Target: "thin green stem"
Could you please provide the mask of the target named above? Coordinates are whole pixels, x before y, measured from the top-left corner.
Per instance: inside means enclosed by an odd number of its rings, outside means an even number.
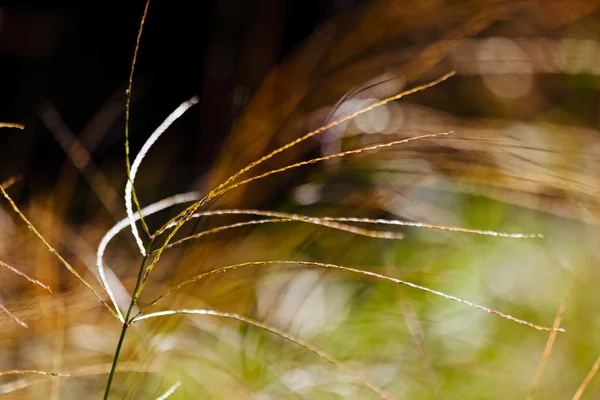
[[[131,105],[131,97],[135,67],[139,50],[141,38],[150,3],[150,0],[147,0],[145,5],[138,32],[131,67],[126,93],[125,116],[125,144],[127,179],[131,182],[131,166],[130,157],[129,134],[129,124]],[[150,237],[149,230],[141,213],[141,207],[134,188],[132,187],[133,200],[137,208],[143,228]]]
[[[130,304],[125,317],[120,336],[114,355],[110,373],[109,374],[103,399],[108,400],[111,388],[119,358],[121,349],[126,335],[127,330],[132,320],[131,316],[132,312],[135,307],[137,302],[137,298],[136,294],[142,281],[143,273],[148,256],[147,255],[143,257],[139,270],[138,275]],[[150,253],[153,241],[152,239],[148,245],[146,253]]]
[[[113,379],[115,374],[118,361],[120,353],[129,324],[125,321],[122,328],[121,333],[113,359],[113,361],[106,386],[105,393],[103,399],[108,400]]]

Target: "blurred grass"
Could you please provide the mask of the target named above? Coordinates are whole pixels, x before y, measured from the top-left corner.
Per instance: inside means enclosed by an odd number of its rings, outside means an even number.
[[[597,256],[598,163],[597,74],[566,71],[532,73],[535,83],[525,95],[511,99],[497,95],[483,78],[462,73],[445,84],[403,101],[394,112],[402,114],[380,135],[364,134],[354,122],[328,141],[311,141],[276,159],[254,174],[325,153],[331,141],[344,150],[427,132],[456,129],[449,139],[416,142],[391,150],[316,167],[308,173],[284,174],[227,194],[210,208],[257,207],[317,216],[390,217],[495,231],[544,233],[544,239],[515,240],[403,227],[404,241],[385,241],[294,223],[226,231],[165,254],[141,300],[148,301],[171,286],[204,271],[247,260],[305,259],[363,268],[440,290],[545,326],[551,324],[569,288],[573,286],[559,333],[537,390],[536,399],[571,399],[600,352]],[[400,399],[488,399],[527,398],[549,334],[417,290],[335,271],[267,266],[238,270],[207,278],[166,299],[161,308],[208,308],[245,315],[280,328],[322,349]],[[242,166],[322,123],[336,112],[335,104],[345,93],[387,72],[411,85],[450,67],[463,39],[546,37],[552,39],[593,36],[598,24],[595,2],[543,2],[367,2],[361,9],[327,26],[266,79],[236,124],[201,189],[212,188]],[[136,324],[125,343],[121,371],[116,376],[113,398],[156,398],[178,380],[183,384],[170,398],[274,399],[279,398],[371,398],[372,393],[313,354],[251,326],[206,316],[181,316]],[[0,258],[52,287],[54,296],[2,277],[2,304],[31,326],[27,331],[2,314],[0,370],[31,368],[72,373],[71,378],[3,377],[0,394],[21,383],[26,387],[5,396],[9,398],[63,398],[100,397],[120,327],[72,280],[4,207],[0,211]],[[41,231],[81,272],[95,264],[94,247],[115,219],[74,185],[72,172],[56,184],[57,191],[35,193],[19,203]],[[163,149],[152,152],[137,181],[142,205],[172,193]],[[139,258],[127,231],[109,249],[107,261],[127,289],[132,290]],[[125,182],[121,164],[100,166],[98,173],[119,189]],[[301,205],[295,193],[306,182],[318,189],[317,202]],[[67,218],[68,207],[83,208],[90,218],[82,223]],[[583,398],[600,397],[600,382],[592,379]],[[165,212],[147,220],[154,229],[174,213]],[[380,90],[379,99],[395,88],[375,84]],[[527,77],[508,74],[508,78],[525,85]],[[201,219],[200,230],[213,225]]]

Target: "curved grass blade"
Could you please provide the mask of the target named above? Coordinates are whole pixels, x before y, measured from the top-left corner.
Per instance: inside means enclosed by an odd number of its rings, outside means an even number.
[[[449,133],[439,133],[420,136],[373,146],[369,146],[358,149],[293,164],[283,168],[272,170],[266,173],[229,186],[226,186],[242,174],[277,154],[319,133],[368,111],[409,94],[423,90],[443,81],[454,75],[453,71],[432,82],[387,98],[379,102],[374,103],[345,117],[326,125],[295,140],[279,148],[239,171],[222,184],[210,192],[200,200],[192,205],[172,219],[164,226],[169,225],[175,221],[179,220],[161,247],[157,251],[153,260],[147,267],[140,286],[134,296],[137,299],[144,287],[149,275],[160,259],[163,252],[177,232],[193,214],[200,207],[208,201],[234,188],[276,173],[306,165],[334,158],[392,146],[410,141],[428,137],[433,137],[446,135]],[[162,231],[164,227],[158,230]]]
[[[51,246],[34,226],[20,210],[12,199],[8,194],[3,187],[0,186],[0,190],[13,209],[25,223],[28,227],[35,235],[46,247],[50,253],[54,255],[65,267],[69,272],[73,275],[88,289],[94,294],[102,305],[106,307],[115,318],[120,319],[116,311],[107,304],[98,293],[75,269]]]
[[[14,128],[22,130],[26,129],[25,128],[25,126],[21,124],[15,123],[0,122],[0,128]]]
[[[147,319],[164,316],[180,314],[199,315],[208,315],[231,319],[249,324],[274,334],[299,346],[311,352],[326,361],[334,365],[357,380],[372,391],[379,395],[381,398],[389,400],[394,398],[392,396],[376,385],[372,383],[365,378],[358,374],[341,362],[337,360],[315,347],[299,339],[292,335],[282,331],[274,327],[267,325],[255,320],[235,314],[202,309],[181,309],[179,310],[168,310],[139,316],[133,319],[132,323]]]
[[[323,220],[328,221],[353,222],[372,224],[377,224],[396,225],[409,227],[426,228],[437,230],[457,232],[465,233],[469,233],[486,236],[520,239],[543,238],[543,235],[539,233],[509,233],[490,230],[482,230],[458,227],[437,225],[424,223],[407,221],[383,219],[356,218],[352,217],[324,217]]]
[[[126,227],[129,226],[130,220],[126,218],[117,223],[105,234],[100,243],[97,250],[97,263],[98,273],[101,283],[107,292],[120,318],[124,318],[119,308],[114,294],[107,281],[103,259],[104,254],[109,243],[116,235]],[[219,228],[196,235],[197,237],[227,229],[248,225],[271,222],[303,221],[304,222],[315,223],[316,219],[312,217],[307,217],[295,214],[280,213],[272,212],[264,212],[257,210],[236,210],[235,214],[249,214],[271,216],[282,216],[278,221],[270,220],[265,220],[235,224]],[[198,200],[201,195],[197,192],[188,192],[169,197],[142,209],[140,214],[147,216],[178,204]],[[341,230],[372,237],[392,239],[400,239],[404,236],[400,233],[381,231],[373,231],[333,222],[321,221],[318,224]],[[206,215],[226,215],[228,210],[218,211],[210,211],[193,215],[196,217]],[[137,214],[133,214],[135,222],[141,217]],[[169,246],[171,247],[179,242],[177,242]]]
[[[181,383],[182,382],[178,381],[167,390],[163,395],[159,396],[156,400],[165,400],[168,398],[180,387]]]
[[[307,165],[336,158],[344,157],[348,155],[357,154],[367,151],[372,151],[405,143],[415,140],[442,136],[446,136],[453,131],[445,132],[431,134],[427,134],[369,146],[312,159],[288,165],[278,169],[271,170],[262,174],[239,182],[215,192],[211,192],[200,200],[170,220],[157,231],[152,237],[159,235],[170,226],[176,225],[176,231],[179,223],[183,224],[186,220],[190,218],[197,209],[209,200],[235,188],[277,173]]]
[[[467,233],[488,236],[519,239],[543,238],[543,235],[539,233],[510,233],[488,230],[481,230],[449,226],[445,226],[416,222],[387,219],[357,218],[353,217],[314,217],[290,213],[278,212],[265,210],[243,209],[225,209],[200,212],[192,215],[193,218],[217,215],[253,215],[270,217],[294,221],[298,221],[321,225],[370,237],[386,239],[401,239],[405,236],[400,232],[368,230],[345,224],[339,224],[339,222],[352,222],[370,224],[391,225],[432,229],[437,230]],[[167,248],[170,248],[186,240],[193,239],[208,233],[209,232],[202,232],[170,244]]]
[[[373,103],[355,112],[320,127],[282,146],[243,168],[229,178],[210,192],[204,197],[170,220],[165,225],[170,225],[175,221],[179,221],[163,245],[163,247],[167,245],[187,219],[200,207],[208,201],[222,193],[228,184],[234,181],[241,175],[278,154],[310,138],[356,117],[362,114],[408,95],[413,94],[434,86],[446,80],[456,73],[452,71],[435,80],[386,98],[378,102]],[[142,289],[148,275],[159,260],[164,248],[160,248],[151,264],[147,267],[147,271],[142,284]],[[159,230],[160,233],[165,229],[163,225]]]
[[[104,235],[99,244],[96,255],[97,255],[96,262],[99,277],[102,285],[109,296],[116,310],[118,317],[121,322],[126,322],[122,313],[119,307],[114,294],[107,280],[103,259],[104,254],[109,243],[118,233],[130,225],[130,219],[128,217],[123,219],[116,224]],[[133,215],[134,222],[141,218],[141,215],[146,216],[150,215],[175,205],[198,200],[201,196],[196,192],[189,192],[172,196],[150,205],[140,210],[140,212]]]
[[[424,90],[432,87],[446,80],[456,73],[452,71],[433,81],[401,92],[369,105],[334,121],[320,127],[306,134],[299,138],[294,140],[264,156],[240,170],[214,189],[212,192],[218,192],[232,182],[245,173],[276,155],[310,138],[374,109],[401,98]]]
[[[564,332],[564,328],[545,327],[501,312],[439,291],[396,278],[369,271],[333,264],[307,261],[272,260],[274,261],[257,261],[235,264],[223,267],[203,273],[183,282],[164,293],[151,302],[141,310],[134,320],[163,298],[184,286],[211,275],[246,267],[256,266],[277,265],[300,265],[304,266],[326,268],[340,270],[371,277],[403,285],[430,293],[443,298],[454,301],[485,312],[499,316],[503,318],[538,330],[549,331],[559,331]]]
[[[349,155],[358,154],[369,151],[373,151],[421,139],[432,138],[450,135],[452,131],[444,132],[431,134],[427,134],[389,142],[359,148],[312,159],[288,165],[284,167],[272,170],[245,180],[233,184],[215,192],[212,197],[215,197],[238,187],[274,174],[303,166],[312,164],[336,158],[344,157]]]
[[[131,229],[134,237],[142,255],[146,255],[145,247],[142,240],[139,235],[135,221],[138,219],[142,221],[146,233],[150,235],[149,231],[144,221],[139,204],[136,202],[138,209],[139,218],[134,219],[134,213],[132,207],[132,195],[134,191],[134,181],[141,163],[150,149],[160,137],[169,127],[173,123],[187,111],[191,107],[199,101],[198,97],[194,96],[189,100],[183,103],[168,116],[163,122],[150,136],[146,141],[135,158],[133,163],[129,172],[129,178],[126,185],[125,192],[125,203]]]
[[[404,234],[388,231],[380,231],[363,229],[353,226],[330,221],[324,221],[318,218],[306,217],[290,214],[296,216],[293,218],[275,218],[247,221],[221,226],[186,237],[169,244],[166,248],[168,249],[181,244],[187,241],[234,228],[251,225],[255,225],[269,223],[302,222],[318,225],[363,236],[381,239],[404,239]],[[199,217],[211,212],[204,213],[196,213],[191,217]],[[218,214],[217,210],[213,215]]]
[[[209,200],[235,188],[280,172],[323,161],[361,153],[367,151],[372,151],[405,143],[415,140],[442,136],[446,136],[453,131],[422,135],[365,147],[334,154],[296,163],[277,169],[271,170],[262,174],[239,182],[216,192],[212,191],[206,196],[170,220],[153,235],[150,237],[155,237],[160,234],[170,226],[175,225],[174,230],[166,240],[163,246],[167,246],[176,232],[194,213],[197,209]],[[159,259],[155,259],[149,266],[147,270],[151,271]],[[161,247],[156,253],[159,258],[164,248]]]

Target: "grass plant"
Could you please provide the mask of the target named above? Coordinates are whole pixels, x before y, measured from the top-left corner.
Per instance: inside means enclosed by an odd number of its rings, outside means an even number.
[[[210,209],[217,199],[229,192],[276,174],[320,162],[398,147],[413,141],[444,140],[452,137],[452,131],[421,135],[361,147],[303,161],[292,163],[244,178],[252,170],[279,154],[307,140],[377,108],[440,84],[453,76],[452,71],[428,83],[403,91],[336,119],[281,146],[240,169],[204,195],[198,192],[180,193],[146,206],[135,191],[135,180],[146,156],[172,124],[199,100],[195,97],[181,104],[148,138],[132,163],[130,159],[129,126],[134,72],[143,30],[151,2],[147,0],[138,33],[130,72],[125,113],[125,172],[127,177],[124,200],[127,217],[114,225],[101,240],[96,253],[96,267],[102,291],[89,281],[61,255],[21,210],[9,193],[10,182],[3,183],[0,189],[9,206],[52,255],[89,291],[114,319],[114,329],[121,329],[107,376],[104,392],[104,400],[111,398],[115,376],[118,371],[128,371],[130,366],[119,361],[124,344],[131,326],[151,319],[182,315],[198,318],[208,316],[240,322],[267,332],[294,344],[337,368],[380,398],[391,399],[396,397],[385,389],[352,368],[309,342],[279,328],[243,315],[206,308],[176,308],[153,311],[164,297],[176,295],[184,287],[190,286],[203,279],[232,271],[264,266],[283,269],[293,266],[355,275],[416,290],[476,309],[540,331],[549,331],[550,335],[529,395],[533,400],[558,332],[565,332],[561,325],[567,302],[566,297],[552,326],[547,326],[432,288],[393,276],[364,269],[322,261],[283,259],[250,261],[221,266],[193,276],[164,291],[149,301],[141,302],[140,297],[148,288],[151,274],[158,268],[169,268],[161,262],[166,251],[180,245],[224,231],[248,226],[278,224],[307,224],[342,232],[382,240],[402,240],[416,229],[426,229],[448,231],[456,235],[471,234],[507,239],[539,239],[543,235],[536,233],[513,233],[382,218],[366,218],[350,216],[313,216],[278,211],[240,208]],[[117,234],[129,227],[141,257],[137,270],[137,278],[128,298],[129,304],[123,308],[108,276],[104,258],[107,247]],[[250,216],[255,219],[221,225],[181,237],[175,237],[184,225],[195,219],[222,216],[241,216]],[[183,204],[190,204],[173,218],[164,221],[161,227],[153,232],[146,220],[149,216]],[[21,374],[40,375],[73,379],[76,373],[29,370],[8,370],[0,372],[0,376]],[[579,400],[600,366],[600,357],[595,363],[573,398]],[[51,292],[49,286],[0,261],[0,266]],[[183,383],[179,381],[167,389],[158,399],[166,399],[174,394]],[[26,323],[0,303],[0,309],[25,328]],[[407,233],[387,229],[399,226],[409,228]],[[17,124],[1,123],[0,127],[24,128]],[[386,229],[372,229],[373,226]]]

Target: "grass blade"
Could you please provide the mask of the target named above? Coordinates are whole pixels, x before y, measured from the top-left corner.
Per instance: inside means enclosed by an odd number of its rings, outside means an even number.
[[[299,167],[337,158],[343,157],[364,152],[373,151],[401,144],[407,143],[411,141],[429,138],[432,138],[449,135],[452,131],[448,132],[444,132],[431,134],[427,134],[389,142],[373,145],[329,155],[308,160],[288,165],[284,167],[272,170],[245,180],[233,184],[223,188],[215,192],[211,192],[207,197],[215,197],[227,192],[238,187],[266,177],[275,174]]]
[[[0,266],[2,266],[8,269],[15,274],[23,277],[29,281],[30,282],[41,287],[51,293],[52,293],[52,290],[46,285],[39,281],[35,279],[30,277],[16,268],[9,265],[1,261],[0,262]]]
[[[236,264],[223,267],[203,273],[179,284],[161,295],[144,307],[134,319],[140,316],[158,301],[188,284],[195,282],[208,276],[245,267],[273,265],[299,265],[311,267],[315,267],[335,269],[371,277],[403,285],[429,293],[492,314],[499,316],[503,318],[538,330],[549,331],[559,331],[564,332],[564,328],[545,327],[510,315],[442,292],[396,278],[369,271],[334,264],[306,261],[272,260],[274,261],[255,261]]]
[[[4,188],[5,189],[7,189],[19,180],[20,180],[20,177],[18,176],[12,176],[0,184],[0,186]]]
[[[486,236],[492,236],[496,237],[520,239],[543,238],[543,235],[539,233],[510,233],[488,230],[481,230],[458,227],[437,225],[424,223],[407,221],[383,219],[356,218],[352,217],[324,217],[323,220],[328,221],[353,222],[361,223],[395,225],[410,227],[425,228],[436,230],[448,231],[474,234]]]
[[[271,211],[265,210],[241,209],[226,209],[222,210],[205,211],[193,214],[194,218],[205,216],[222,215],[253,215],[271,217],[295,221],[305,222],[324,226],[365,236],[387,239],[401,239],[404,235],[398,232],[368,230],[345,224],[339,224],[339,222],[352,222],[370,224],[391,225],[432,229],[437,230],[467,233],[489,236],[520,239],[539,238],[543,238],[543,234],[535,233],[531,234],[527,233],[510,233],[488,230],[482,230],[448,226],[443,226],[417,222],[386,219],[358,218],[352,217],[314,217],[297,214]],[[168,248],[186,239],[170,244]],[[194,238],[193,235],[188,238]]]
[[[0,265],[6,268],[10,271],[26,279],[30,282],[41,287],[51,293],[53,291],[46,285],[37,280],[30,277],[16,268],[4,262],[0,261]],[[22,326],[28,329],[28,325],[5,307],[4,305],[0,303],[0,310],[4,311],[9,317]]]
[[[126,185],[125,192],[125,203],[131,229],[134,237],[142,255],[146,255],[145,251],[145,247],[139,235],[135,222],[137,219],[141,220],[145,230],[149,236],[149,231],[144,221],[139,204],[136,202],[139,218],[134,219],[134,213],[132,207],[132,195],[134,191],[134,181],[141,163],[150,149],[160,137],[169,127],[173,123],[187,111],[191,107],[199,101],[198,97],[194,96],[189,100],[183,103],[166,118],[163,122],[150,136],[141,148],[134,161],[129,172],[129,178]]]
[[[325,221],[320,218],[316,218],[294,215],[296,214],[288,214],[296,216],[293,218],[274,218],[246,221],[218,227],[191,235],[169,244],[166,249],[179,245],[187,241],[234,228],[245,226],[269,223],[301,222],[328,227],[334,229],[372,238],[387,239],[403,239],[404,235],[400,233],[388,231],[383,231],[369,230],[349,225],[339,223],[332,221]],[[192,214],[192,217],[200,217],[208,214],[213,215],[222,214],[218,211],[212,212],[208,212]],[[273,213],[276,214],[281,214],[285,215],[287,213]],[[264,213],[269,215],[269,212]],[[228,213],[221,213],[225,215]]]
[[[139,28],[133,55],[126,93],[125,116],[125,156],[127,177],[128,183],[131,179],[130,149],[129,138],[129,125],[131,105],[131,97],[135,67],[139,50],[141,38],[150,3],[150,0],[146,0],[144,9]],[[132,192],[134,201],[138,210],[141,209],[135,190],[132,185]],[[147,230],[147,226],[143,223],[144,228]]]
[[[224,188],[219,191],[213,191],[203,198],[170,220],[153,235],[150,237],[154,237],[161,233],[169,227],[175,225],[174,229],[168,237],[163,245],[156,253],[157,257],[153,261],[148,268],[148,273],[153,269],[165,248],[166,248],[177,231],[194,213],[197,209],[209,200],[235,188],[277,173],[307,165],[335,158],[343,157],[368,151],[372,151],[405,143],[415,140],[443,136],[447,136],[450,132],[443,132],[441,133],[427,134],[370,146],[360,148],[296,163],[277,169],[272,170],[257,176],[247,179]]]
[[[108,294],[114,306],[120,321],[125,322],[123,314],[118,305],[114,293],[107,280],[103,258],[107,247],[111,240],[121,231],[130,225],[130,220],[128,217],[123,219],[116,224],[104,235],[99,244],[96,254],[96,264],[100,281],[105,290]],[[187,202],[199,200],[200,195],[196,192],[190,192],[172,196],[150,205],[140,210],[140,212],[133,215],[134,222],[141,218],[141,215],[146,216],[150,215],[175,205]]]
[[[451,72],[433,81],[402,92],[384,99],[378,102],[374,103],[310,132],[282,146],[245,167],[240,170],[210,192],[200,200],[192,205],[172,219],[164,226],[169,225],[175,221],[179,220],[173,230],[169,235],[151,263],[147,268],[140,290],[143,289],[148,276],[160,259],[162,253],[176,233],[181,227],[193,214],[200,207],[208,201],[233,188],[260,178],[256,177],[241,183],[227,187],[232,182],[240,176],[255,167],[276,155],[314,136],[366,112],[406,96],[426,89],[441,83],[455,74],[455,72]],[[318,160],[311,160],[313,161],[302,163],[298,163],[283,169],[272,171],[268,175],[289,169],[320,161]],[[370,146],[374,148],[365,148],[356,152],[372,150],[378,147]],[[380,147],[393,146],[392,142]],[[329,159],[337,156],[335,155],[323,159]],[[163,226],[159,231],[165,230]],[[405,140],[414,140],[415,138]],[[343,155],[336,155],[340,157]]]
[[[17,323],[25,328],[28,328],[28,326],[25,322],[20,319],[9,310],[1,303],[0,304],[0,310],[2,310],[4,312],[12,319]]]
[[[43,371],[39,370],[8,370],[4,371],[0,371],[0,376],[17,375],[27,375],[31,374],[38,375],[42,375],[56,377],[67,377],[72,376],[69,374]]]
[[[25,126],[21,124],[15,123],[0,122],[0,128],[14,128],[22,130],[26,129],[25,128]]]
[[[584,393],[587,387],[594,377],[600,368],[600,355],[594,363],[588,373],[584,379],[581,383],[573,397],[572,400],[580,400]]]
[[[240,176],[276,155],[310,138],[374,109],[401,98],[424,90],[434,86],[446,80],[456,73],[452,71],[433,81],[396,94],[374,103],[334,121],[320,127],[306,134],[299,138],[294,140],[264,156],[240,170],[214,189],[211,193],[220,191],[230,183],[234,181]]]
[[[560,326],[572,288],[567,293],[563,301],[560,306],[554,321],[553,324],[553,329],[550,334],[547,341],[531,387],[527,400],[533,400],[546,365],[548,361],[557,335],[558,329]]]
[[[117,314],[102,298],[99,294],[76,270],[52,247],[35,227],[20,210],[15,203],[2,186],[0,186],[0,190],[11,206],[12,208],[25,223],[27,226],[46,247],[50,253],[54,255],[65,267],[69,272],[73,275],[88,289],[96,296],[100,303],[108,309],[113,316],[119,319]]]
[[[163,395],[159,396],[156,400],[165,400],[169,397],[180,387],[181,383],[182,382],[178,381],[167,390]]]

